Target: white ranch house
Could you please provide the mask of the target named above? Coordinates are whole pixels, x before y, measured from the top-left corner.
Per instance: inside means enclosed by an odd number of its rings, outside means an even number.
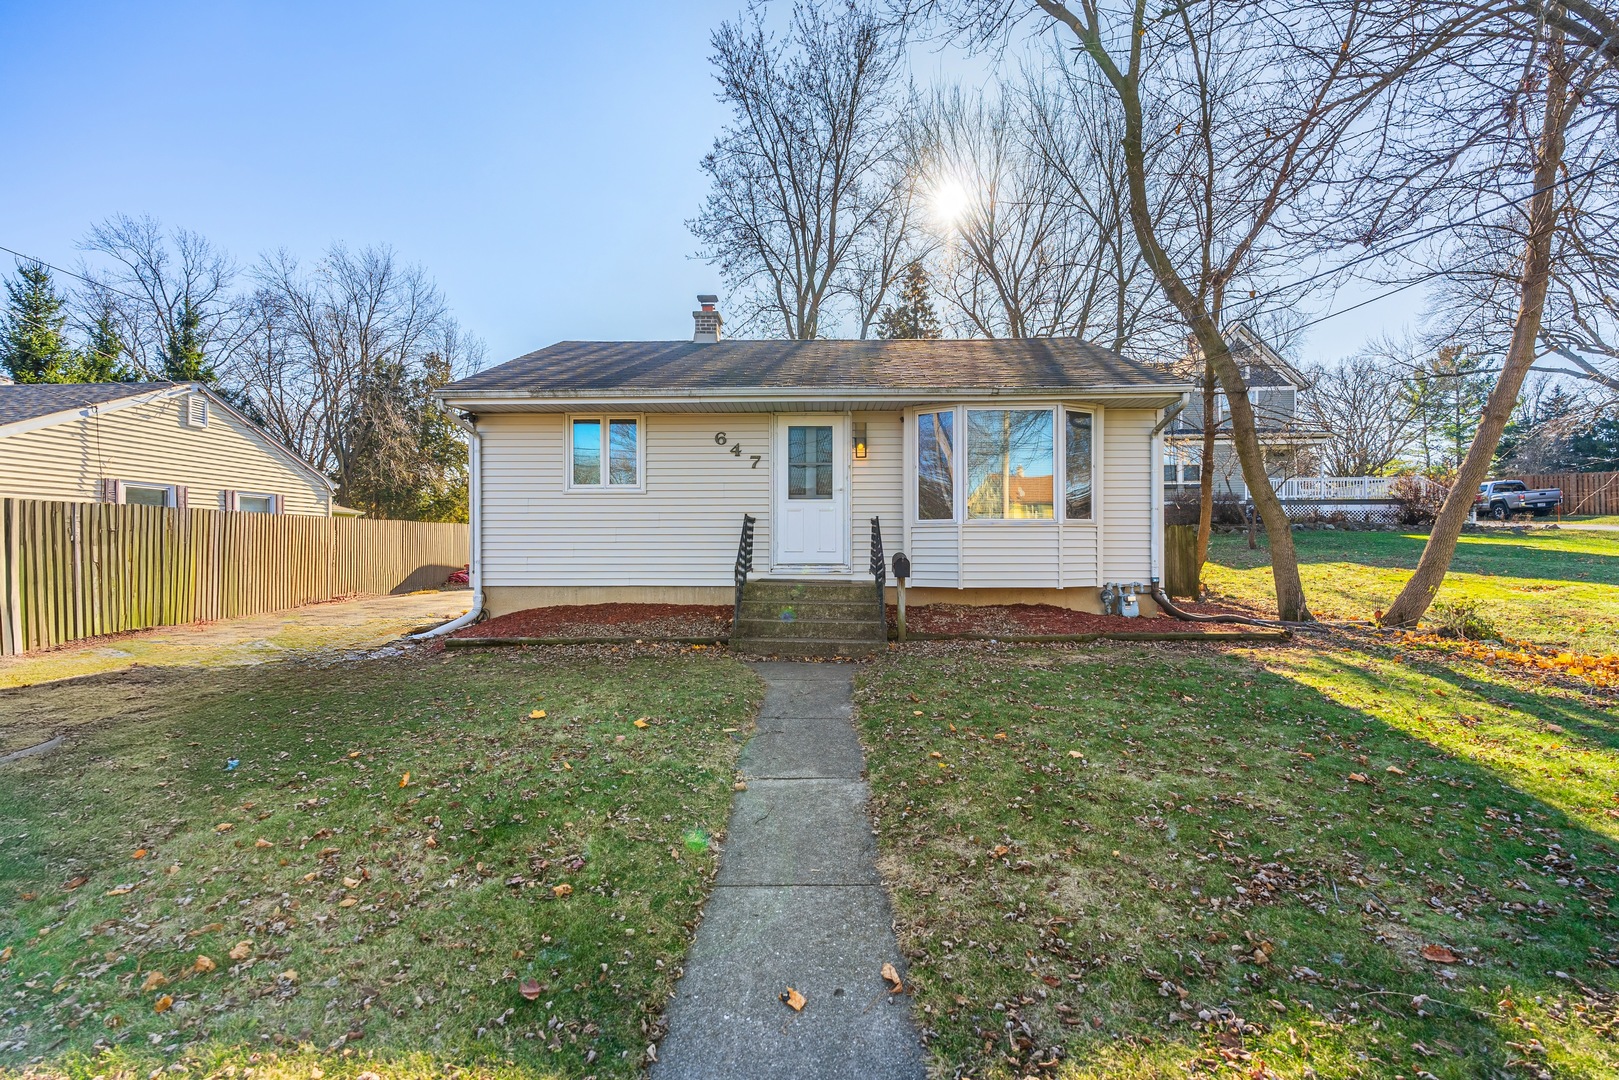
[[[1162,574],[1162,461],[1165,421],[1191,388],[1172,375],[1077,339],[989,340],[722,340],[711,298],[705,297],[692,341],[559,343],[450,385],[440,395],[471,427],[473,583],[489,616],[548,605],[623,602],[731,604],[744,516],[753,518],[751,580],[872,585],[873,522],[887,551],[909,554],[911,603],[1048,603],[1097,612],[1104,583],[1148,583]]]

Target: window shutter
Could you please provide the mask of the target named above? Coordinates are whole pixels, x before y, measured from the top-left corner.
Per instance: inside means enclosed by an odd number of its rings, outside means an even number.
[[[174,507],[179,510],[184,511],[188,509],[188,490],[186,486],[178,484],[174,486]]]
[[[227,489],[220,492],[221,496],[222,508],[227,511],[234,511],[238,509],[237,491]]]

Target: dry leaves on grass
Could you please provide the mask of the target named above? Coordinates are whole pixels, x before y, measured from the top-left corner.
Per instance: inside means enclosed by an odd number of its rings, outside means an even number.
[[[1497,643],[1452,639],[1429,633],[1407,632],[1401,636],[1401,642],[1441,651],[1456,653],[1492,665],[1504,665],[1542,672],[1563,674],[1600,687],[1619,688],[1619,653],[1600,656],[1570,652],[1510,639]]]
[[[1455,964],[1461,962],[1461,957],[1443,945],[1424,945],[1420,951],[1422,958],[1430,962],[1441,964]]]

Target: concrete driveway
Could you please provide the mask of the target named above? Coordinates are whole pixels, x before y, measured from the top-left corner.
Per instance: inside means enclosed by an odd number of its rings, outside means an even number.
[[[0,689],[22,687],[60,680],[125,671],[134,667],[212,668],[254,664],[314,653],[360,653],[381,647],[407,634],[464,614],[470,602],[470,590],[434,591],[315,604],[282,612],[207,623],[158,628],[22,656],[0,658]]]

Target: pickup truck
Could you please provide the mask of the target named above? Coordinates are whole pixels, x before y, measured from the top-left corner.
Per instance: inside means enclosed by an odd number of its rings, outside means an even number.
[[[1474,500],[1475,512],[1482,514],[1486,513],[1496,520],[1505,521],[1520,513],[1531,513],[1536,517],[1544,517],[1553,512],[1561,502],[1561,490],[1556,488],[1532,490],[1519,480],[1499,480],[1482,483]]]

